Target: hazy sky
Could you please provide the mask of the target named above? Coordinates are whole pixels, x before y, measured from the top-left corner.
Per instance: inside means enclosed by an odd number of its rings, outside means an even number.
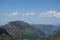
[[[31,24],[49,24],[60,25],[60,0],[0,0],[0,25],[3,24],[8,23],[6,22],[12,21],[21,20]]]

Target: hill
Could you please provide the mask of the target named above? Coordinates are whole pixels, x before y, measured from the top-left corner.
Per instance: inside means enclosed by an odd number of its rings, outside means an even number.
[[[47,38],[45,39],[47,40],[60,40],[60,30],[53,35],[55,36],[51,36]]]
[[[14,21],[10,22],[5,25],[1,26],[2,28],[6,29],[6,31],[12,36],[8,37],[12,39],[13,38],[14,39],[15,37],[15,40],[16,40],[17,37],[18,39],[19,40],[44,40],[45,34],[41,31],[33,26],[25,22],[21,21]]]
[[[45,37],[53,36],[55,32],[59,31],[57,30],[60,29],[60,26],[49,25],[41,24],[33,24],[33,26],[39,29],[40,30],[41,30],[45,33]]]

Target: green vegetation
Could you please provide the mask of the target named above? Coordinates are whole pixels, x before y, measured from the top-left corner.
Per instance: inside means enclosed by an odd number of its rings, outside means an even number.
[[[28,35],[24,33],[22,33],[22,38],[24,39],[35,40],[39,38],[39,35],[37,34],[28,34]]]

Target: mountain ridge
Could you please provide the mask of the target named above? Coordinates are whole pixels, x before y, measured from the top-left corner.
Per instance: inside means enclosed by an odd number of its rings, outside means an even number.
[[[23,40],[25,39],[32,40],[41,40],[45,37],[44,33],[33,26],[23,21],[12,21],[14,22],[9,22],[9,23],[3,26],[1,26],[1,27],[6,29],[9,34],[15,37],[19,37]]]

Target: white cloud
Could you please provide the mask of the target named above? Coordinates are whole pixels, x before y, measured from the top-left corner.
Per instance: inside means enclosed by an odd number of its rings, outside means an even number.
[[[55,10],[51,10],[40,14],[40,16],[45,17],[53,17],[60,18],[60,12],[54,11]]]
[[[18,12],[13,12],[8,15],[9,16],[13,16],[13,17],[18,15]]]
[[[26,13],[22,15],[25,16],[34,16],[36,14],[33,12],[29,13],[29,12]]]

